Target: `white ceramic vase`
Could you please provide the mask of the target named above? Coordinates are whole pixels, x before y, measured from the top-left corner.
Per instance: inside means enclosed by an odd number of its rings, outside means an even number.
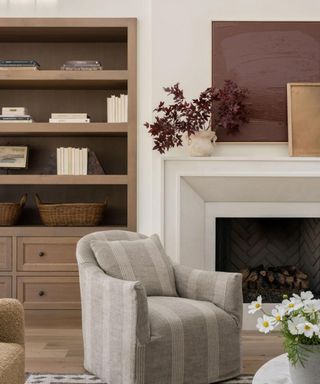
[[[215,147],[215,143],[217,139],[215,132],[210,130],[201,130],[189,136],[189,138],[187,134],[184,137],[184,143],[189,155],[195,157],[205,157],[212,156],[214,152]]]
[[[298,362],[294,367],[289,361],[289,368],[292,384],[313,384],[320,383],[320,346],[316,345],[314,346],[307,346],[308,350],[306,359],[303,366]]]

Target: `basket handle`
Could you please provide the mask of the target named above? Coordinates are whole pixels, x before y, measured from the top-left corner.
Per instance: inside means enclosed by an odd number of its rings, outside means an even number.
[[[27,200],[27,196],[28,196],[26,192],[21,198],[19,203],[22,208],[25,204]]]
[[[41,205],[41,201],[39,195],[37,194],[35,194],[35,198],[37,206]]]

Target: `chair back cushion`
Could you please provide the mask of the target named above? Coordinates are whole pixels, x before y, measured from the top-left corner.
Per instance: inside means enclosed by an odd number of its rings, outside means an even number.
[[[157,235],[154,235],[148,238],[136,240],[125,240],[105,242],[107,241],[92,240],[90,243],[98,264],[107,274],[113,277],[124,280],[139,281],[144,285],[148,296],[177,296],[173,267],[169,258],[166,254]]]

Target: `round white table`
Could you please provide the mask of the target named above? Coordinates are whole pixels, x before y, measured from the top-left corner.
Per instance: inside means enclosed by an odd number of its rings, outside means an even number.
[[[253,384],[292,384],[290,377],[289,370],[289,366],[287,356],[285,353],[269,361],[258,370],[253,379]]]

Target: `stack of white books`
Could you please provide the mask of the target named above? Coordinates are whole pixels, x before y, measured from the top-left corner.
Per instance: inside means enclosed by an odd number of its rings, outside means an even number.
[[[90,119],[87,114],[88,113],[51,113],[51,117],[49,120],[50,123],[90,123]]]
[[[88,171],[88,148],[74,148],[70,147],[66,148],[65,147],[57,148],[57,175],[87,175]]]
[[[0,122],[5,123],[32,123],[33,121],[32,117],[28,114],[27,108],[23,107],[3,107],[2,109],[2,113],[0,116]]]
[[[121,93],[120,97],[114,96],[114,95],[108,98],[107,99],[107,108],[108,122],[111,123],[127,122],[128,120],[128,95],[122,94]]]

